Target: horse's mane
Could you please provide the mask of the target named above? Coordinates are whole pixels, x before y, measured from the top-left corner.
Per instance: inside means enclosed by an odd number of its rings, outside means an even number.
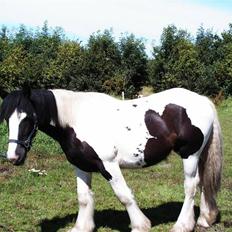
[[[31,93],[31,100],[34,107],[35,108],[38,119],[39,124],[46,125],[50,124],[51,120],[55,125],[58,125],[58,114],[56,101],[54,95],[50,90],[41,89],[39,90],[33,90]]]
[[[24,91],[22,90],[17,90],[12,92],[11,92],[8,96],[4,98],[0,111],[0,121],[1,123],[4,119],[8,120],[16,108],[20,111],[26,112],[29,115],[33,113],[35,111],[39,120],[40,125],[41,124],[48,124],[52,121],[56,124],[58,124],[58,116],[55,98],[52,92],[48,90],[31,90],[30,95],[26,95]]]

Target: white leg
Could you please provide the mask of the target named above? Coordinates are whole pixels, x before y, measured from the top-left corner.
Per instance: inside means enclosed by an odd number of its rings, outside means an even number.
[[[126,208],[130,218],[132,230],[132,232],[146,232],[150,231],[151,226],[150,222],[138,207],[133,195],[126,183],[119,167],[118,163],[114,162],[104,162],[104,165],[107,171],[111,174],[112,178],[109,182],[114,192],[120,201]]]
[[[177,221],[171,231],[174,232],[189,232],[193,230],[195,225],[194,210],[194,199],[199,182],[198,165],[198,161],[199,157],[198,154],[195,154],[188,157],[189,158],[183,160],[184,169],[185,181],[184,179],[185,197],[184,202],[179,216]]]
[[[197,221],[197,225],[203,227],[207,228],[211,226],[215,221],[217,217],[218,213],[217,205],[216,204],[215,198],[213,195],[212,198],[210,200],[206,198],[204,191],[204,188],[202,187],[201,197],[200,210],[200,215]]]
[[[77,190],[79,205],[79,210],[77,220],[74,228],[73,228],[68,232],[89,232],[93,231],[95,224],[94,226],[94,221],[93,217],[94,213],[94,205],[93,194],[90,189],[91,187],[91,173],[88,173],[81,170],[77,168]]]

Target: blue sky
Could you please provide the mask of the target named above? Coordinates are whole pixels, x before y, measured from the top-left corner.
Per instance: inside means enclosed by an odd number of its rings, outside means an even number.
[[[163,28],[168,25],[173,24],[180,28],[185,29],[195,36],[197,30],[201,25],[205,28],[213,29],[213,32],[220,33],[224,30],[228,29],[228,24],[232,22],[232,0],[0,0],[0,25],[13,26],[17,26],[23,24],[29,27],[41,27],[47,19],[49,26],[59,26],[64,29],[66,34],[80,39],[84,41],[88,39],[89,35],[97,31],[112,28],[114,33],[115,37],[119,37],[123,33],[133,33],[137,37],[146,39],[147,51],[151,50],[151,45],[159,43],[160,38]]]
[[[207,6],[212,7],[214,7],[220,9],[220,8],[226,10],[230,10],[231,12],[232,8],[232,1],[230,0],[195,0],[195,1],[193,0],[188,1],[191,2]]]

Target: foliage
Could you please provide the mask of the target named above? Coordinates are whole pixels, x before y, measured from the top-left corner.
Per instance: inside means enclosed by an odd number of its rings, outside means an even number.
[[[134,91],[137,92],[140,90],[142,85],[146,84],[148,80],[147,67],[147,56],[145,51],[145,47],[142,41],[143,40],[136,39],[134,35],[132,34],[125,37],[122,37],[119,44],[122,56],[122,66],[124,78],[124,85],[123,89],[128,90],[128,89],[133,90],[132,92],[128,94],[132,95]]]
[[[91,35],[85,46],[78,40],[68,40],[61,28],[50,28],[46,21],[42,28],[35,30],[27,29],[23,24],[17,30],[10,30],[3,25],[0,31],[0,87],[10,90],[19,88],[27,81],[33,88],[64,88],[82,91],[96,91],[119,95],[124,91],[127,98],[136,96],[144,85],[153,86],[155,92],[175,87],[183,87],[213,97],[222,92],[224,96],[232,96],[232,24],[229,24],[229,28],[219,35],[215,34],[212,30],[205,29],[201,26],[198,30],[195,38],[185,30],[179,29],[173,25],[164,28],[159,46],[153,46],[153,57],[147,57],[143,39],[136,38],[133,34],[122,34],[118,41],[114,38],[112,30],[99,31]]]
[[[153,55],[154,57],[148,64],[149,78],[151,83],[156,91],[176,87],[183,87],[210,96],[216,96],[221,90],[226,96],[231,95],[231,67],[232,61],[231,57],[232,25],[229,25],[229,30],[223,32],[221,37],[213,33],[212,30],[206,30],[202,27],[199,28],[195,40],[186,31],[177,29],[173,24],[164,29],[161,39],[161,45],[154,47]]]
[[[161,39],[161,46],[154,48],[154,53],[155,59],[150,62],[150,78],[155,90],[163,89],[162,90],[172,87],[184,87],[193,90],[196,83],[196,80],[199,74],[201,64],[198,60],[196,51],[190,37],[184,30],[179,30],[173,25],[164,29]]]
[[[99,32],[90,36],[86,49],[85,69],[84,72],[87,78],[91,79],[89,89],[104,92],[106,92],[106,90],[111,91],[106,88],[105,82],[110,80],[114,77],[116,72],[118,72],[118,68],[120,67],[121,61],[121,56],[119,51],[118,46],[115,42],[111,32],[106,29],[102,34]]]
[[[17,32],[12,35],[3,25],[0,35],[0,69],[1,87],[10,90],[21,87],[25,82],[29,82],[32,87],[37,88],[63,88],[86,91],[89,90],[118,94],[125,90],[131,96],[135,95],[137,90],[139,90],[147,77],[146,72],[146,57],[145,48],[141,41],[132,35],[128,37],[122,37],[120,41],[116,42],[111,30],[106,30],[102,33],[98,32],[91,35],[86,46],[84,46],[78,41],[71,41],[66,39],[61,28],[50,29],[46,21],[43,27],[35,32],[27,29],[24,25],[20,26]]]

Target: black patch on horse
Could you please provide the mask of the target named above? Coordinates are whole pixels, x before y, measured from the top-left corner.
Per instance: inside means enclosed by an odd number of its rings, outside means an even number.
[[[104,166],[102,161],[98,156],[94,149],[86,142],[85,141],[81,142],[78,138],[77,140],[76,134],[73,128],[67,127],[64,131],[64,133],[62,141],[60,142],[61,146],[64,151],[69,162],[73,164],[83,170],[89,172],[97,172],[99,171],[108,181],[112,179],[112,177],[109,172],[107,172]]]
[[[76,134],[73,128],[69,127],[63,128],[59,127],[55,127],[50,125],[40,129],[60,143],[61,147],[70,163],[84,171],[89,172],[100,172],[103,176],[104,178],[108,180],[108,181],[112,179],[112,177],[109,172],[107,172],[104,166],[102,161],[92,147],[86,142],[85,141],[81,142],[76,136]]]
[[[188,156],[194,153],[199,150],[203,142],[204,137],[200,129],[192,125],[191,121],[186,113],[186,109],[180,106],[173,104],[168,104],[165,108],[161,117],[155,110],[148,110],[145,114],[145,123],[150,134],[154,138],[149,138],[145,147],[144,153],[146,165],[151,165],[156,163],[166,158],[172,149],[179,154],[183,158],[188,158]]]

